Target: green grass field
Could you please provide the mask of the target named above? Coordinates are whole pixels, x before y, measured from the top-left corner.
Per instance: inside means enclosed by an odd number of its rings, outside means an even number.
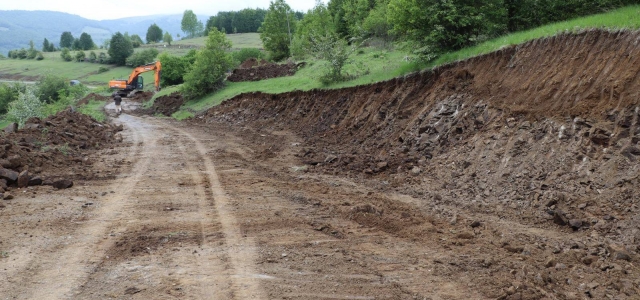
[[[232,42],[232,49],[249,48],[263,48],[261,39],[260,41],[259,33],[241,33],[239,34],[230,34],[226,35],[228,39]],[[180,45],[196,47],[202,47],[205,45],[206,37],[197,37],[199,38],[186,39],[178,41],[173,43],[175,45]]]

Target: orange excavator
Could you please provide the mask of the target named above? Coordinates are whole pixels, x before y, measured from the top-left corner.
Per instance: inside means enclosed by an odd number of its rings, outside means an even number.
[[[109,81],[109,87],[112,89],[117,89],[116,93],[117,93],[122,97],[132,97],[136,93],[141,92],[144,86],[144,78],[138,75],[145,72],[155,71],[154,78],[155,90],[160,92],[161,65],[160,61],[156,61],[156,62],[140,66],[135,68],[130,74],[128,79],[116,79]]]

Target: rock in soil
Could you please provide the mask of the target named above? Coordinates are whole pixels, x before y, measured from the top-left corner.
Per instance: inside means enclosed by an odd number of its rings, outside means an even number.
[[[70,188],[73,186],[73,182],[71,180],[63,179],[62,180],[58,180],[53,182],[52,185],[54,188],[59,189],[65,189]]]

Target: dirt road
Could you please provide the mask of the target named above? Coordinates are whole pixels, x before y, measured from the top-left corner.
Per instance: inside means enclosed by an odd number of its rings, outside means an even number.
[[[640,299],[640,229],[639,179],[640,115],[637,40],[638,32],[592,32],[545,39],[423,73],[378,84],[339,90],[241,95],[187,122],[122,114],[115,121],[124,125],[124,142],[91,157],[92,169],[76,167],[75,172],[91,172],[90,180],[77,182],[71,190],[55,190],[47,185],[13,190],[17,198],[4,202],[0,212],[0,299],[524,299]]]

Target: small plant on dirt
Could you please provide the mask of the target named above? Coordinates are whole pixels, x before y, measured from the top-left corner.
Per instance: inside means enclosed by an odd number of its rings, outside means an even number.
[[[5,258],[9,257],[9,253],[6,251],[0,251],[0,256],[1,258]]]
[[[14,122],[22,126],[29,118],[34,117],[38,117],[40,118],[44,116],[43,111],[43,104],[34,93],[33,88],[27,88],[25,92],[18,95],[18,99],[10,103],[8,107],[8,111],[6,115],[6,119],[12,122]]]
[[[70,148],[68,145],[68,143],[63,144],[65,145],[58,146],[57,150],[63,154],[63,155],[67,156],[69,154]]]

